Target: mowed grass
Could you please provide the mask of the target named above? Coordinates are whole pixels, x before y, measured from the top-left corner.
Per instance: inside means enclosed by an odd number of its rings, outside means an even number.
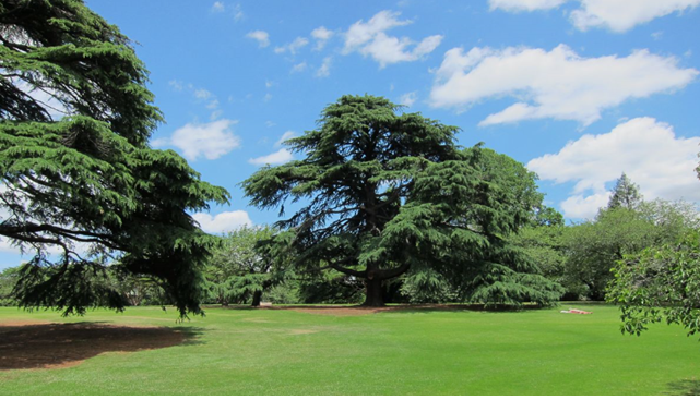
[[[53,312],[29,313],[12,308],[0,308],[0,321],[45,320],[60,322],[105,322],[122,325],[148,325],[189,328],[195,336],[184,344],[169,348],[126,353],[114,352],[102,353],[76,366],[64,368],[0,371],[0,394],[7,395],[349,395],[635,395],[686,394],[700,384],[700,342],[695,338],[688,338],[680,327],[657,325],[641,337],[620,336],[617,307],[594,305],[585,306],[593,315],[560,314],[568,305],[553,309],[512,313],[454,312],[394,312],[357,316],[330,316],[288,311],[206,309],[206,315],[178,325],[173,309],[165,313],[158,307],[129,308],[124,314],[93,310],[84,317],[63,319]]]

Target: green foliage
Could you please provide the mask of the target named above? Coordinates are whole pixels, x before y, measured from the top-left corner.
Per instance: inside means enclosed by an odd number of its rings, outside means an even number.
[[[458,301],[459,297],[458,293],[454,290],[453,286],[445,277],[435,270],[429,268],[423,271],[414,271],[406,275],[400,291],[413,303],[446,303]]]
[[[172,150],[154,150],[147,145],[148,138],[162,118],[159,110],[152,105],[153,95],[146,87],[148,73],[130,46],[130,40],[77,0],[7,0],[0,7],[0,58],[0,169],[3,173],[0,206],[7,214],[0,221],[0,234],[28,252],[36,252],[35,257],[21,269],[16,291],[22,306],[54,306],[68,314],[85,312],[86,306],[105,305],[121,310],[123,302],[106,280],[108,263],[95,259],[97,253],[118,259],[120,270],[138,276],[159,278],[181,314],[200,312],[202,264],[218,241],[200,230],[188,212],[208,209],[209,202],[226,203],[229,195],[224,189],[201,181],[199,175]],[[51,246],[60,248],[61,254],[49,256],[46,252]]]
[[[296,304],[300,302],[300,297],[299,282],[286,279],[274,285],[266,292],[265,297],[266,300],[274,304]]]
[[[537,211],[534,220],[528,225],[509,237],[513,244],[523,249],[531,261],[535,263],[546,278],[563,286],[566,291],[563,299],[578,299],[581,292],[576,282],[572,282],[567,275],[567,257],[564,244],[565,234],[568,230],[564,225],[563,217],[553,208],[546,207]]]
[[[531,222],[531,227],[562,227],[566,224],[563,217],[555,208],[544,206],[540,206],[542,207],[535,208]]]
[[[278,227],[293,231],[293,245],[298,253],[295,266],[303,272],[331,268],[346,275],[365,280],[368,292],[366,305],[381,305],[381,282],[400,276],[410,269],[419,272],[432,268],[454,283],[463,298],[471,301],[505,303],[532,301],[547,303],[558,296],[558,286],[537,274],[538,270],[520,250],[511,246],[506,237],[516,231],[532,218],[532,208],[540,205],[542,196],[535,189],[535,176],[516,161],[479,146],[462,150],[454,144],[456,128],[423,117],[418,113],[396,113],[397,107],[384,98],[368,96],[345,96],[323,110],[319,128],[287,142],[292,151],[304,155],[303,159],[259,170],[242,184],[252,204],[261,208],[280,208],[280,216],[284,215],[285,203],[303,201],[308,203],[290,217],[277,222]]]
[[[620,332],[640,335],[650,324],[664,321],[668,324],[680,324],[686,328],[690,337],[700,331],[700,251],[700,233],[695,230],[686,234],[676,243],[670,243],[657,247],[648,247],[639,253],[628,255],[618,261],[613,271],[615,276],[610,286],[608,301],[620,305],[622,323]]]
[[[232,302],[237,302],[247,301],[257,292],[259,297],[263,291],[283,280],[284,274],[285,253],[276,249],[285,246],[281,243],[272,243],[276,236],[274,229],[268,226],[253,228],[246,227],[227,233],[222,239],[222,243],[214,252],[207,264],[205,270],[206,285],[211,299],[218,303],[226,305]]]
[[[610,271],[618,260],[629,254],[636,254],[648,247],[658,246],[675,241],[690,229],[697,226],[698,218],[697,211],[690,205],[681,201],[673,203],[660,200],[656,200],[649,203],[639,203],[635,210],[622,207],[602,210],[594,220],[584,222],[568,229],[564,234],[563,241],[568,259],[565,274],[571,288],[575,290],[577,282],[584,296],[594,300],[605,300],[605,288],[613,276]]]
[[[0,306],[5,305],[10,305],[12,306],[18,304],[12,292],[19,276],[19,267],[10,267],[3,269],[0,273]]]
[[[610,270],[618,259],[622,259],[625,254],[636,253],[655,243],[659,230],[650,222],[643,218],[638,211],[621,208],[601,210],[595,220],[587,221],[570,228],[564,235],[564,244],[568,258],[565,276],[572,280],[574,291],[576,282],[583,295],[588,298],[600,301],[605,299],[605,291],[608,283],[612,277]]]
[[[361,303],[364,298],[364,286],[362,282],[343,275],[336,272],[330,272],[321,277],[306,279],[299,281],[298,302],[304,304],[354,304]]]
[[[631,181],[623,171],[615,186],[609,199],[608,208],[612,209],[617,208],[635,209],[642,203],[642,197],[639,191],[639,186]]]

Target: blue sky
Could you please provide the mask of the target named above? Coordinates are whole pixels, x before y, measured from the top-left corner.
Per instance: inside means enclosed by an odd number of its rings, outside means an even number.
[[[607,203],[607,191],[623,170],[639,185],[645,198],[700,200],[700,182],[694,172],[700,147],[700,75],[700,0],[533,0],[297,2],[285,1],[208,1],[156,0],[137,2],[86,0],[87,5],[136,42],[136,51],[151,73],[151,88],[166,119],[152,138],[154,147],[172,148],[185,156],[206,181],[225,186],[232,195],[231,205],[196,215],[205,231],[220,232],[243,225],[275,222],[277,213],[249,207],[238,185],[265,162],[285,161],[292,157],[279,143],[283,138],[314,129],[321,110],[344,94],[382,95],[430,118],[460,127],[459,144],[466,146],[481,142],[522,162],[539,175],[546,202],[572,220],[592,217],[599,206]],[[23,260],[6,245],[0,255],[0,268],[18,264]]]

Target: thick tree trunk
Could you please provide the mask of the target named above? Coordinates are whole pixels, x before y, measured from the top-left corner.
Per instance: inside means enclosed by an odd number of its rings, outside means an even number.
[[[382,280],[377,278],[374,278],[365,280],[366,288],[366,299],[363,305],[368,306],[376,307],[384,305],[382,294]]]
[[[256,291],[253,292],[253,293],[251,306],[258,307],[256,306],[260,306],[262,294],[262,291],[260,290]]]

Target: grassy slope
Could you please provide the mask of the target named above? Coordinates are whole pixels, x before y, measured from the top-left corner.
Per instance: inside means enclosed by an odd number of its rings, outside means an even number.
[[[623,337],[619,334],[616,307],[590,306],[593,315],[564,315],[555,310],[514,313],[442,312],[418,313],[384,313],[365,316],[337,317],[282,311],[243,311],[208,309],[206,318],[195,318],[184,326],[201,329],[196,343],[165,349],[132,353],[105,353],[69,369],[0,371],[0,394],[14,395],[87,394],[116,396],[137,394],[170,395],[273,395],[464,394],[573,395],[660,394],[668,390],[668,383],[700,376],[700,345],[694,338],[687,338],[681,328],[658,325],[641,337]],[[131,308],[123,315],[100,311],[66,321],[107,321],[123,324],[152,324],[162,326],[176,326],[174,312],[163,313],[159,308]],[[62,321],[55,313],[25,313],[12,308],[0,308],[0,321],[26,318]]]

